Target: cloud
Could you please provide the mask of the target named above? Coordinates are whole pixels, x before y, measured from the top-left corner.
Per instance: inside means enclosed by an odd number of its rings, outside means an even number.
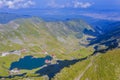
[[[93,4],[94,3],[86,2],[81,2],[76,0],[71,2],[62,3],[62,4],[59,3],[55,0],[51,0],[47,5],[48,7],[57,8],[70,8],[68,7],[75,8],[88,8],[92,6]]]
[[[75,1],[74,3],[73,1],[74,7],[75,8],[87,8],[92,6],[93,4],[94,3],[84,2]]]
[[[58,4],[55,0],[51,0],[50,3],[47,4],[48,7],[55,8],[63,8],[67,6],[63,4]]]
[[[0,8],[4,8],[15,9],[23,8],[27,8],[34,5],[36,3],[31,0],[0,0]]]

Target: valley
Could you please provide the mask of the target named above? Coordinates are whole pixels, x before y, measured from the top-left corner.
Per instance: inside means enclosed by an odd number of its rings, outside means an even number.
[[[101,20],[97,22],[96,22],[92,25],[88,24],[88,23],[81,19],[71,19],[63,21],[62,20],[54,21],[45,21],[45,20],[38,17],[27,17],[21,16],[14,19],[7,20],[8,22],[3,23],[3,21],[0,25],[0,79],[3,80],[119,80],[120,73],[119,66],[120,58],[119,60],[120,53],[119,55],[120,49],[119,51],[120,43],[120,39],[119,35],[120,31],[120,26],[119,22],[113,22],[112,24],[106,25],[104,21],[102,23]],[[101,27],[97,26],[99,23],[103,25]],[[105,27],[103,29],[103,26],[107,26]]]

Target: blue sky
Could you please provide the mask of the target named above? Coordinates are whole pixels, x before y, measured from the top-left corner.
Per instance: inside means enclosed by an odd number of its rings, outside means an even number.
[[[86,8],[90,8],[105,9],[119,9],[120,5],[120,0],[0,0],[0,9],[13,9],[28,8],[84,8],[82,9]]]
[[[41,15],[64,15],[68,14],[77,15],[82,15],[96,18],[103,19],[116,20],[120,20],[120,15],[119,17],[120,11],[120,0],[0,0],[0,12],[10,12],[22,14],[31,15],[36,15],[34,16]],[[56,8],[65,8],[65,10],[61,10]],[[54,8],[56,9],[53,9]]]

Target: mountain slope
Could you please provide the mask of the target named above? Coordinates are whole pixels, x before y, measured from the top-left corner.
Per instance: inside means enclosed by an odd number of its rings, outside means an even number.
[[[57,75],[53,80],[57,80],[55,79],[60,80],[58,79],[65,80],[118,80],[120,79],[119,75],[120,77],[120,63],[119,65],[120,60],[119,55],[120,57],[120,51],[119,49],[115,49],[115,50],[110,51],[105,54],[98,54],[95,56],[90,57],[86,60],[79,62],[74,65],[70,66],[69,68],[65,68],[58,74]]]
[[[115,22],[107,25],[106,23],[107,26],[105,26],[95,27],[97,28],[92,30],[88,30],[84,29],[86,30],[84,31],[86,35],[90,35],[95,37],[91,38],[89,38],[87,39],[91,42],[87,45],[89,46],[93,45],[95,50],[96,50],[95,53],[99,52],[103,52],[103,53],[110,50],[120,47],[120,36],[119,38],[120,32],[120,22]]]
[[[87,27],[87,29],[91,27],[85,23],[81,20],[74,21],[68,21],[64,22],[60,21],[56,22],[46,22],[37,18],[30,18],[28,19],[19,19],[15,21],[11,21],[10,23],[6,24],[0,24],[0,37],[1,43],[0,41],[1,47],[4,46],[5,46],[9,47],[14,44],[17,45],[22,46],[37,45],[39,44],[40,46],[49,47],[49,50],[51,45],[53,49],[53,47],[56,48],[56,47],[59,48],[61,46],[66,49],[68,49],[72,50],[72,49],[76,47],[76,48],[80,46],[79,45],[80,39],[82,39],[84,34],[83,32]],[[68,47],[66,46],[71,46],[71,49]],[[1,49],[1,51],[3,50],[4,52],[4,49]]]
[[[1,54],[0,63],[1,67],[0,68],[1,72],[0,77],[3,76],[9,76],[9,67],[10,67],[12,62],[17,61],[21,58],[25,57],[23,56],[31,55],[35,57],[41,57],[46,56],[45,54],[45,52],[49,53],[46,55],[53,55],[53,54],[58,58],[56,59],[61,59],[65,60],[66,59],[68,60],[80,58],[84,57],[90,54],[92,54],[92,49],[91,52],[89,47],[89,49],[79,43],[85,43],[86,39],[84,32],[83,34],[84,29],[91,29],[90,26],[83,21],[81,20],[70,20],[63,22],[65,21],[57,21],[47,22],[35,17],[31,18],[27,18],[29,19],[22,18],[11,21],[9,23],[5,24],[0,24],[0,41],[1,39],[0,46],[0,56]],[[3,53],[12,52],[17,50],[18,51],[22,49],[28,49],[26,50],[29,52],[23,53],[20,55],[18,55],[10,54],[6,56],[2,56]],[[28,70],[28,74],[30,74]],[[33,73],[32,75],[34,75]],[[81,36],[78,36],[79,35]]]
[[[59,63],[49,65],[45,67],[29,71],[25,70],[21,70],[22,73],[27,72],[25,76],[19,77],[21,76],[16,76],[11,79],[19,79],[17,78],[23,79],[23,78],[27,79],[29,78],[43,80],[45,76],[45,75],[52,76],[50,79],[57,80],[114,80],[118,79],[119,80],[119,62],[120,62],[119,58],[120,54],[119,55],[120,50],[119,49],[114,49],[120,47],[119,46],[120,40],[119,33],[120,35],[120,27],[119,22],[117,22],[109,27],[111,29],[99,27],[94,28],[89,26],[88,24],[81,20],[76,20],[56,21],[44,21],[41,19],[34,17],[32,18],[22,18],[11,21],[8,23],[4,24],[0,24],[0,50],[1,54],[5,52],[12,52],[18,50],[24,49],[24,48],[28,50],[28,52],[20,55],[15,55],[13,54],[5,56],[1,56],[0,59],[0,78],[5,77],[10,75],[9,72],[9,66],[10,68],[12,62],[17,61],[27,55],[31,55],[34,57],[41,57],[45,56],[46,52],[48,53],[47,55],[54,55],[54,53],[57,58],[55,61]],[[100,52],[105,52],[107,54],[102,54],[90,55],[92,54],[99,53]],[[39,73],[38,74],[42,73],[43,76],[38,76],[35,72]],[[48,69],[45,73],[41,72],[45,70]],[[56,71],[52,70],[55,66]],[[93,46],[95,50],[95,52],[93,53],[93,51]],[[86,45],[90,47],[87,48]],[[116,50],[111,51],[112,49]],[[28,78],[24,77],[27,76]],[[110,52],[106,52],[106,51]]]

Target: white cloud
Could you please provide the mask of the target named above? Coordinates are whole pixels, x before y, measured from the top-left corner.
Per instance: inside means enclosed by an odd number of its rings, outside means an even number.
[[[3,7],[7,8],[5,7],[12,9],[26,8],[27,8],[34,5],[35,3],[31,0],[0,0],[0,8],[5,8]]]
[[[48,3],[48,7],[57,8],[66,8],[70,7],[75,8],[87,8],[92,6],[93,4],[94,3],[86,2],[81,2],[77,0],[71,2],[63,3],[62,4],[58,3],[57,2],[56,0],[52,0]]]
[[[94,4],[87,2],[81,2],[75,1],[74,4],[74,8],[87,8],[92,6]]]
[[[58,4],[55,0],[51,0],[49,4],[48,2],[48,7],[55,8],[63,8],[67,6],[63,4]]]

